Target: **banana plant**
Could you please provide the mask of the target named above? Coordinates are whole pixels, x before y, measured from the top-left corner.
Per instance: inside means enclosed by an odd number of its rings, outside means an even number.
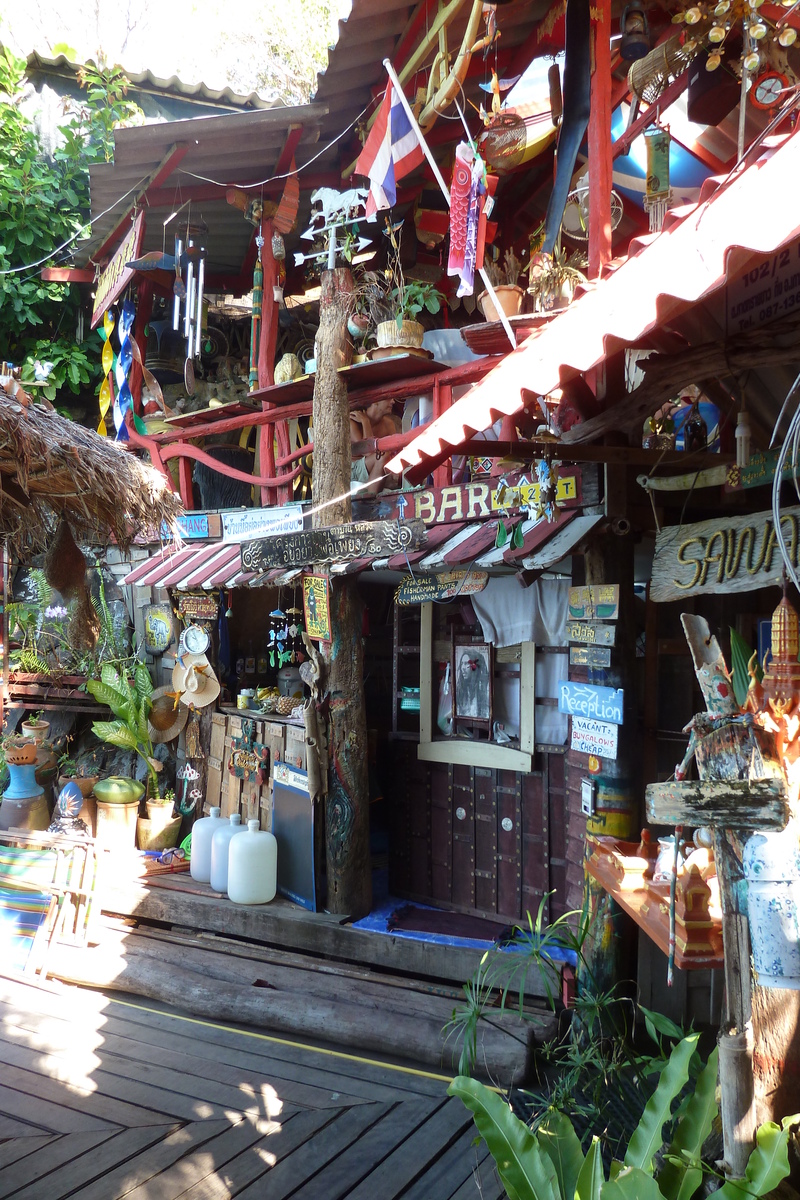
[[[569,1117],[556,1111],[549,1114],[534,1133],[517,1117],[502,1096],[474,1079],[462,1075],[452,1081],[447,1094],[459,1097],[470,1110],[494,1160],[509,1200],[690,1200],[700,1188],[703,1172],[700,1151],[718,1113],[716,1101],[717,1050],[710,1056],[679,1119],[660,1169],[654,1174],[655,1155],[662,1148],[663,1128],[670,1121],[672,1103],[685,1087],[699,1035],[693,1034],[681,1040],[674,1048],[629,1143],[624,1162],[613,1161],[609,1179],[605,1179],[600,1140],[595,1135],[585,1155]],[[798,1118],[786,1118],[782,1127],[770,1122],[761,1126],[747,1167],[745,1181],[728,1181],[717,1194],[724,1200],[764,1196],[789,1174],[788,1155],[789,1128]]]
[[[100,680],[88,680],[86,688],[99,702],[108,705],[116,720],[93,722],[92,730],[98,738],[113,745],[136,752],[145,760],[148,773],[148,795],[153,798],[159,795],[158,773],[163,765],[155,758],[148,720],[152,704],[153,684],[145,663],[137,661],[134,668],[133,687],[127,677],[109,664],[103,664]]]

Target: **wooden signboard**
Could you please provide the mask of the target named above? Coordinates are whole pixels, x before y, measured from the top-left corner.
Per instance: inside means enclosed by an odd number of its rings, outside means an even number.
[[[488,573],[481,571],[454,570],[433,574],[423,574],[415,576],[406,576],[398,586],[395,596],[395,602],[402,606],[408,606],[436,600],[440,601],[478,593],[484,589],[488,581]]]
[[[354,501],[354,510],[363,513],[371,510],[383,517],[404,516],[420,520],[429,525],[469,521],[487,520],[505,512],[513,513],[538,501],[539,484],[525,477],[511,475],[507,484],[500,485],[500,477],[442,488],[417,489],[392,495],[388,494],[367,503]],[[584,472],[586,468],[571,465],[557,467],[557,502],[562,509],[571,509],[598,501],[597,488],[590,483],[588,500]]]
[[[177,607],[181,618],[204,621],[211,621],[216,619],[218,615],[218,599],[215,593],[209,594],[179,593],[177,597]]]
[[[305,574],[302,577],[302,589],[306,632],[308,637],[315,640],[330,641],[332,637],[331,628],[329,596],[329,578],[323,575]]]
[[[301,567],[310,564],[353,560],[359,558],[386,557],[419,547],[426,539],[425,527],[420,520],[402,522],[397,521],[361,522],[278,535],[242,543],[241,553],[242,569],[249,571],[261,571],[276,567]]]
[[[568,715],[594,719],[619,725],[623,723],[624,690],[569,681],[559,681],[558,710]]]
[[[568,641],[592,645],[607,646],[615,646],[616,626],[603,624],[597,622],[569,621],[566,624],[566,633]]]
[[[617,620],[619,613],[619,585],[592,585],[569,588],[568,614],[572,620]]]
[[[577,716],[572,718],[571,741],[570,749],[587,754],[613,760],[617,759],[618,739],[618,725]]]
[[[144,232],[144,211],[140,212],[121,244],[99,276],[95,292],[90,329],[95,329],[108,309],[117,301],[134,277],[135,272],[126,265],[128,261],[138,257]]]
[[[772,485],[779,454],[779,450],[768,450],[766,451],[752,451],[748,466],[740,467],[733,463],[726,468],[725,491],[738,491],[759,486]],[[792,473],[791,455],[788,455],[782,473],[783,480],[789,478]]]
[[[586,645],[584,646],[571,646],[569,650],[569,662],[571,666],[578,666],[601,669],[611,667],[611,649],[603,646]]]
[[[660,603],[710,593],[736,593],[779,584],[782,576],[782,563],[771,511],[730,518],[721,517],[699,523],[665,528],[657,535],[649,596]],[[800,507],[785,509],[781,516],[781,529],[793,564],[797,567],[800,536]]]

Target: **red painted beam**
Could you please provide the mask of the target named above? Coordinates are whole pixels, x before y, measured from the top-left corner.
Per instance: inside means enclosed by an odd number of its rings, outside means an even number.
[[[600,0],[596,10],[597,18],[592,25],[592,36],[594,40],[594,68],[591,75],[591,101],[588,131],[588,143],[591,149],[588,159],[589,180],[588,273],[590,280],[599,277],[603,267],[612,258],[611,206],[612,172],[611,104],[612,86],[610,39],[611,35],[611,0]]]
[[[49,282],[82,283],[92,284],[95,279],[95,268],[62,268],[50,267],[43,268],[40,274],[41,280]]]
[[[287,173],[290,168],[294,154],[302,136],[304,128],[302,124],[295,124],[289,126],[284,145],[274,167],[273,175],[279,175]],[[286,183],[282,179],[275,182]]]
[[[140,189],[126,207],[113,231],[109,235],[95,255],[96,260],[101,261],[119,241],[127,223],[129,215],[142,198],[146,195],[150,187],[159,187],[172,173],[189,151],[189,143],[176,143],[157,167],[145,181]]]

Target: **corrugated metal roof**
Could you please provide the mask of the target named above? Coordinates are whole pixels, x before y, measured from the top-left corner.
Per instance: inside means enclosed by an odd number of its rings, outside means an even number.
[[[168,78],[156,76],[149,70],[137,72],[122,66],[125,76],[135,89],[150,90],[157,93],[171,93],[190,100],[196,100],[215,105],[242,110],[265,109],[275,107],[279,102],[265,97],[254,91],[247,94],[235,93],[230,87],[214,88],[203,82],[189,83],[173,75]],[[63,54],[54,57],[50,57],[38,51],[34,51],[27,56],[28,73],[40,70],[44,73],[60,73],[76,75],[84,64],[73,61]]]
[[[731,271],[738,270],[755,254],[767,254],[800,238],[800,211],[792,204],[775,203],[800,176],[800,137],[791,134],[733,179],[706,181],[699,205],[669,212],[662,233],[632,244],[630,257],[612,274],[584,292],[573,304],[509,355],[445,413],[429,425],[387,464],[387,471],[427,470],[474,434],[486,430],[499,418],[516,414],[524,408],[523,390],[546,396],[567,379],[598,364],[615,351],[630,345],[724,286]],[[587,440],[597,435],[596,420],[574,426],[561,440],[562,444]],[[770,214],[765,220],[755,214]]]

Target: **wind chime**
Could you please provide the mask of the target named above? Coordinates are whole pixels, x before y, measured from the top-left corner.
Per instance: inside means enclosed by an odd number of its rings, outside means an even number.
[[[202,353],[203,309],[205,277],[206,247],[196,244],[187,225],[186,243],[177,235],[175,241],[175,281],[173,285],[173,331],[182,332],[186,342],[186,356],[187,364]]]
[[[657,126],[652,126],[645,131],[645,140],[647,164],[644,206],[649,218],[649,227],[652,232],[660,232],[671,200],[669,156],[671,139],[668,129]]]

